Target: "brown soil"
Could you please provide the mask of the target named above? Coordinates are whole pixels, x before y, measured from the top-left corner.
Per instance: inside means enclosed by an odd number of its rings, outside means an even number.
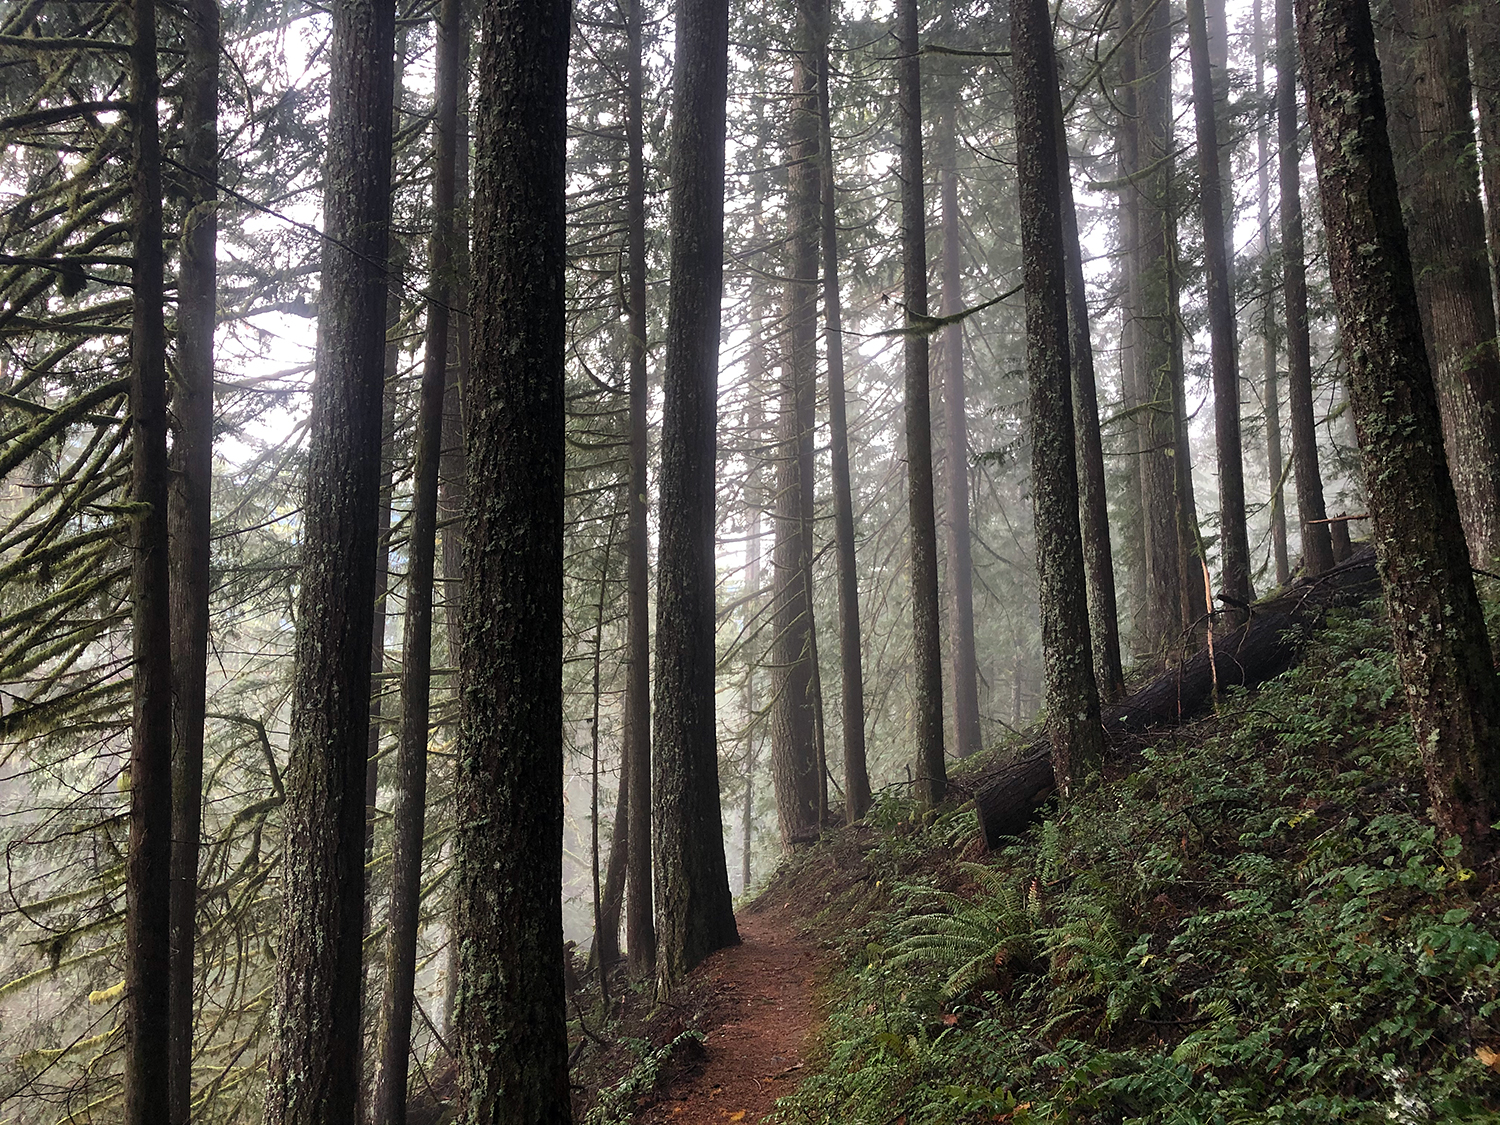
[[[763,908],[737,918],[742,944],[714,954],[691,975],[693,992],[711,997],[698,1027],[707,1034],[703,1060],[675,1079],[637,1119],[650,1125],[758,1125],[780,1097],[794,1090],[804,1071],[804,1051],[817,1015],[813,996],[816,975],[822,964],[818,951],[793,933],[794,926],[780,911]]]

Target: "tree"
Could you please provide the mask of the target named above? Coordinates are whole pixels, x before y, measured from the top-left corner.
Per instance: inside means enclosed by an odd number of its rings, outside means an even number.
[[[217,0],[193,0],[183,8],[184,69],[181,78],[184,177],[180,186],[188,203],[179,265],[176,365],[171,414],[175,421],[169,467],[168,532],[171,579],[171,646],[173,723],[170,930],[169,1125],[187,1125],[191,1114],[198,873],[201,823],[207,657],[210,620],[210,552],[214,401],[214,332],[217,309],[217,270],[218,90],[221,20]]]
[[[1245,504],[1240,413],[1238,356],[1229,252],[1225,227],[1224,185],[1220,181],[1220,153],[1204,0],[1187,0],[1194,108],[1199,159],[1200,203],[1204,239],[1220,503],[1221,586],[1231,620],[1247,618],[1252,595]]]
[[[1458,502],[1444,455],[1442,432],[1401,214],[1368,0],[1297,0],[1297,27],[1333,286],[1378,555],[1396,654],[1438,829],[1461,837],[1472,860],[1486,859],[1496,852],[1491,826],[1500,818],[1500,690],[1458,516]]]
[[[1079,524],[1079,496],[1072,407],[1057,120],[1056,77],[1050,18],[1045,0],[1017,0],[1011,19],[1022,246],[1027,314],[1027,364],[1031,403],[1032,462],[1031,469],[1049,729],[1056,786],[1065,797],[1099,767],[1102,756],[1102,732],[1091,652],[1083,552]]]
[[[928,330],[921,323],[928,318],[926,236],[917,0],[897,0],[895,18],[900,157],[902,273],[906,321],[904,337],[904,407],[910,531],[910,563],[913,634],[912,653],[916,796],[928,806],[942,800],[947,784],[943,742],[942,691],[936,539],[931,451]]]
[[[1453,0],[1395,0],[1391,10],[1394,26],[1385,47],[1385,69],[1392,76],[1388,97],[1391,137],[1414,265],[1424,333],[1437,390],[1447,456],[1473,565],[1491,569],[1500,555],[1500,354],[1496,342],[1496,314],[1488,260],[1473,128],[1473,104],[1462,10]]]
[[[1296,485],[1303,568],[1310,575],[1322,574],[1334,565],[1335,557],[1326,512],[1316,440],[1301,197],[1300,150],[1296,89],[1297,49],[1293,33],[1293,0],[1275,0],[1277,85],[1276,98],[1278,153],[1279,206],[1285,327],[1288,361],[1288,393],[1293,467]]]
[[[785,321],[774,514],[772,765],[781,835],[786,846],[817,834],[826,802],[826,782],[819,758],[815,665],[816,643],[810,574],[813,560],[814,436],[816,417],[816,370],[817,286],[820,231],[816,23],[821,22],[805,1],[797,5],[796,40],[788,114],[788,279],[785,291]]]
[[[656,648],[653,794],[658,980],[664,993],[712,951],[738,942],[723,847],[714,715],[715,665],[714,462],[723,239],[724,167],[728,56],[727,0],[684,0],[678,10],[674,68],[670,221],[671,245],[661,453]]]
[[[391,888],[386,928],[385,977],[377,1035],[376,1078],[372,1114],[375,1125],[405,1125],[426,807],[434,592],[439,504],[439,479],[450,334],[449,301],[454,289],[453,269],[459,88],[467,57],[460,0],[443,0],[438,14],[434,128],[432,214],[424,352],[417,421],[413,501],[408,550],[406,611],[403,643],[399,740],[395,765],[396,800],[392,813]]]
[[[536,1125],[570,1121],[562,925],[562,736],[566,88],[570,19],[568,0],[487,0],[481,15],[474,213],[474,356],[470,379],[466,445],[470,495],[465,521],[465,561],[456,845],[460,982],[455,1015],[461,1115],[468,1122]]]
[[[134,242],[130,336],[131,502],[139,507],[131,528],[132,735],[130,757],[130,823],[126,899],[126,1061],[124,1115],[125,1125],[143,1125],[154,1120],[168,1099],[170,945],[169,941],[173,731],[168,522],[168,484],[161,153],[156,107],[160,93],[155,0],[135,0],[131,7],[130,83],[131,161],[130,191]]]
[[[325,236],[320,302],[318,372],[314,383],[296,637],[291,750],[283,824],[283,896],[265,1113],[266,1125],[312,1125],[353,1120],[359,1100],[361,949],[364,908],[365,791],[381,445],[394,65],[395,5],[387,0],[342,0],[333,6],[329,124],[324,196]]]
[[[832,141],[829,41],[825,3],[818,38],[819,157],[821,198],[821,238],[827,361],[832,484],[834,513],[844,750],[846,818],[850,824],[864,816],[871,801],[866,755],[864,680],[849,452],[839,268],[836,182]]]

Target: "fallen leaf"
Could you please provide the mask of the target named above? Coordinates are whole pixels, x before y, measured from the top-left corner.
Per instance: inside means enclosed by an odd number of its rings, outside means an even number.
[[[746,1117],[746,1111],[742,1109],[729,1114],[728,1115],[728,1120],[732,1122],[738,1122],[742,1120]]]
[[[1475,1049],[1475,1057],[1482,1063],[1490,1068],[1500,1070],[1500,1053],[1488,1047],[1480,1046]]]
[[[956,1014],[950,1013],[942,1015],[942,1021],[944,1025],[950,1027],[955,1026],[959,1023],[959,1018]]]

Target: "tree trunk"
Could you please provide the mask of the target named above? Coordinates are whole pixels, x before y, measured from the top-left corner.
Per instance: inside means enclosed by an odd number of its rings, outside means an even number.
[[[1174,333],[1169,286],[1170,185],[1173,174],[1170,129],[1170,75],[1171,29],[1167,5],[1155,3],[1142,15],[1136,70],[1138,75],[1134,184],[1136,195],[1136,261],[1134,273],[1138,283],[1133,332],[1142,405],[1138,432],[1144,532],[1147,562],[1147,600],[1145,650],[1154,656],[1161,653],[1181,634],[1183,585],[1192,578],[1182,573],[1174,466],[1177,443],[1172,356]]]
[[[629,38],[626,121],[628,148],[627,216],[630,287],[629,333],[630,337],[630,490],[627,521],[627,674],[625,708],[625,755],[630,797],[628,823],[626,931],[630,973],[640,980],[649,977],[656,968],[656,940],[653,911],[649,580],[647,506],[648,433],[646,236],[643,113],[642,0],[628,0],[627,21]]]
[[[815,419],[816,301],[820,225],[815,27],[816,15],[803,0],[796,15],[798,50],[793,60],[788,126],[788,270],[774,517],[772,767],[783,846],[817,834],[824,781],[819,768],[815,724],[814,628],[808,576],[812,563],[813,450]]]
[[[1488,0],[1472,0],[1467,9],[1470,83],[1473,89],[1478,129],[1478,144],[1483,190],[1485,222],[1492,287],[1495,293],[1496,315],[1500,318],[1500,9]]]
[[[284,813],[283,907],[276,963],[275,1012],[265,1100],[266,1125],[341,1125],[356,1118],[360,1087],[361,936],[364,911],[365,790],[382,427],[382,374],[390,197],[395,10],[389,0],[341,0],[333,6],[328,156],[325,174],[325,245],[320,306],[318,377],[314,383],[291,725],[291,748]]]
[[[168,1125],[188,1125],[192,1094],[197,874],[200,844],[210,582],[211,504],[214,405],[213,369],[217,287],[216,253],[217,131],[220,19],[216,0],[194,0],[183,9],[184,68],[180,79],[184,175],[181,186],[187,197],[178,281],[177,377],[172,389],[172,415],[176,423],[170,458],[168,509],[173,730],[170,924],[170,1016]]]
[[[897,0],[895,18],[900,149],[901,219],[906,330],[904,336],[905,431],[908,478],[913,635],[912,661],[913,721],[916,796],[925,806],[941,802],[947,784],[943,741],[942,690],[936,538],[931,451],[929,352],[927,331],[920,324],[928,315],[926,237],[917,0]]]
[[[835,169],[832,146],[829,35],[821,34],[818,66],[820,184],[824,314],[825,318],[835,547],[838,593],[846,820],[851,824],[867,813],[871,800],[866,758],[864,688],[851,480],[850,475],[841,300],[839,284]]]
[[[1054,772],[1063,796],[1098,770],[1102,757],[1098,694],[1091,657],[1072,406],[1059,156],[1057,78],[1050,17],[1045,0],[1018,0],[1012,9],[1011,24],[1023,271],[1026,299],[1027,364],[1030,387],[1032,442],[1031,486],[1037,542],[1037,561],[1049,732]]]
[[[1102,700],[1117,699],[1124,691],[1113,560],[1108,513],[1107,490],[1098,405],[1098,397],[1081,247],[1070,172],[1070,161],[1062,112],[1060,85],[1056,89],[1052,114],[1057,135],[1057,174],[1067,290],[1068,334],[1074,430],[1077,440],[1079,511],[1087,587],[1087,598],[1095,680]]]
[[[561,903],[563,808],[563,552],[565,411],[565,219],[566,83],[571,15],[568,0],[486,0],[483,10],[478,77],[473,318],[476,351],[469,386],[467,447],[470,493],[465,525],[465,595],[462,639],[460,744],[456,776],[459,982],[455,1035],[459,1066],[459,1117],[472,1125],[555,1125],[571,1121]]]
[[[1276,92],[1280,228],[1288,369],[1289,418],[1304,572],[1313,576],[1331,569],[1336,559],[1326,512],[1317,445],[1314,413],[1301,192],[1298,110],[1296,92],[1297,52],[1293,32],[1293,0],[1275,0],[1277,85]]]
[[[974,637],[973,574],[969,510],[968,444],[962,322],[948,324],[941,332],[942,390],[948,450],[946,460],[947,549],[950,585],[949,636],[956,757],[965,758],[982,748],[978,696],[978,679]],[[942,239],[941,280],[941,316],[952,316],[964,308],[961,289],[961,258],[956,139],[957,90],[939,112],[936,143],[939,170]]]
[[[664,994],[712,951],[738,942],[723,846],[715,723],[715,426],[722,279],[725,127],[728,59],[727,0],[684,0],[678,10],[674,75],[670,224],[672,234],[661,447],[653,791],[659,989]]]
[[[130,811],[126,895],[126,1047],[123,1121],[128,1125],[148,1125],[168,1105],[171,953],[169,940],[171,835],[173,818],[172,765],[173,724],[168,525],[168,483],[161,157],[156,107],[160,93],[155,0],[135,0],[131,7],[130,87],[131,101],[131,190],[133,227],[132,326],[130,342],[131,502],[144,507],[131,526],[132,735],[129,769]]]
[[[1500,555],[1500,360],[1475,151],[1466,39],[1461,14],[1453,0],[1392,0],[1392,29],[1384,45],[1385,71],[1393,77],[1389,87],[1389,122],[1430,364],[1436,384],[1448,462],[1473,565],[1493,570]]]
[[[1290,579],[1284,504],[1282,437],[1274,303],[1272,296],[1274,286],[1269,211],[1269,113],[1262,111],[1257,118],[1257,183],[1258,225],[1262,263],[1260,272],[1262,295],[1259,300],[1268,472],[1270,488],[1269,521],[1273,561],[1277,587],[1284,586]],[[1264,101],[1265,32],[1261,0],[1254,0],[1253,9],[1256,96],[1258,100]]]
[[[458,92],[461,79],[462,41],[461,0],[442,0],[437,17],[432,212],[423,368],[420,385],[408,558],[401,689],[401,722],[395,769],[396,794],[392,815],[391,889],[386,936],[384,989],[378,1027],[375,1091],[371,1114],[376,1125],[405,1125],[424,837],[430,707],[434,585],[444,411],[450,330],[449,301],[455,288],[453,270],[456,153],[458,145]]]
[[[1186,334],[1181,315],[1180,295],[1181,269],[1174,219],[1169,230],[1168,291],[1169,357],[1174,438],[1173,469],[1179,553],[1179,572],[1182,577],[1180,596],[1180,626],[1184,635],[1194,630],[1205,618],[1208,608],[1207,572],[1196,506],[1190,433],[1187,416],[1184,345]],[[1174,188],[1168,185],[1169,215],[1177,214],[1175,203],[1170,203]]]
[[[1459,506],[1445,458],[1437,399],[1424,341],[1385,119],[1380,73],[1367,0],[1297,0],[1297,20],[1330,267],[1381,573],[1397,659],[1427,777],[1428,795],[1439,831],[1462,837],[1471,863],[1489,858],[1495,850],[1491,826],[1500,816],[1500,688],[1458,518]]]
[[[1230,621],[1237,622],[1243,618],[1252,599],[1249,549],[1246,520],[1240,414],[1238,348],[1225,217],[1224,185],[1220,181],[1220,151],[1204,0],[1187,0],[1187,6],[1194,109],[1199,160],[1200,202],[1204,238],[1220,506],[1221,598]]]

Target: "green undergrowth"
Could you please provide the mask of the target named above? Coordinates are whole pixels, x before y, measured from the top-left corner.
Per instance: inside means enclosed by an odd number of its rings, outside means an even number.
[[[906,1125],[977,1122],[1500,1121],[1500,978],[1500,897],[1460,864],[1456,841],[1438,838],[1426,817],[1421,775],[1383,623],[1353,614],[1332,621],[1300,666],[1256,692],[1227,698],[1215,716],[1144,746],[1123,775],[1088,791],[992,856],[979,852],[972,809],[921,820],[910,806],[888,801],[873,814],[882,831],[858,830],[808,852],[771,888],[843,954],[843,967],[825,988],[828,1017],[815,1074],[777,1108],[782,1124]]]

